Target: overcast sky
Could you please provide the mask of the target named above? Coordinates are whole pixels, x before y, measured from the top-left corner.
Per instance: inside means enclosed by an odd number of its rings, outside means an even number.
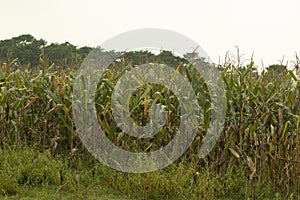
[[[250,0],[187,0],[183,1],[169,0],[153,0],[149,1],[141,0],[28,0],[0,0],[0,40],[6,39],[26,33],[31,34],[37,38],[41,38],[51,42],[63,42],[67,41],[79,46],[97,46],[114,35],[134,29],[143,28],[160,28],[169,29],[184,34],[197,42],[208,54],[214,62],[218,62],[219,58],[223,59],[227,51],[235,54],[237,45],[246,58],[250,58],[253,52],[258,65],[262,59],[265,65],[276,63],[285,56],[287,61],[293,59],[296,51],[300,55],[300,17],[299,12],[300,0]]]

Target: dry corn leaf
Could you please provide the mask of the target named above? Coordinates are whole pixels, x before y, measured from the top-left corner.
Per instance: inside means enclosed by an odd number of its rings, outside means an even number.
[[[256,169],[255,165],[250,157],[247,156],[246,160],[247,158],[247,164],[251,171],[254,172],[256,171]]]
[[[234,150],[231,148],[229,148],[229,149],[231,153],[232,154],[238,159],[240,159],[240,155]]]

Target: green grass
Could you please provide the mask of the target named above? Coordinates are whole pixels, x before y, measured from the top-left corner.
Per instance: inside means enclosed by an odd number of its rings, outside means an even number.
[[[19,193],[12,195],[8,196],[4,196],[0,199],[11,200],[51,200],[49,199],[57,200],[61,199],[66,200],[80,199],[97,200],[133,200],[133,198],[127,197],[114,190],[105,188],[106,187],[97,187],[80,191],[75,192],[67,191],[60,191],[60,187],[49,187],[51,186],[45,187],[32,187],[20,186],[19,189]]]
[[[193,163],[187,164],[184,159],[162,170],[144,174],[131,174],[119,172],[109,168],[97,162],[90,166],[83,166],[78,162],[72,167],[68,160],[59,156],[54,157],[48,152],[41,153],[36,148],[21,148],[3,150],[0,155],[0,199],[99,199],[103,200],[118,199],[168,199],[172,200],[191,199],[250,199],[252,189],[250,180],[248,180],[244,169],[238,169],[230,166],[225,173],[220,174],[215,172],[211,167],[201,168]],[[274,188],[268,186],[264,187],[256,187],[256,199],[283,199],[284,193],[274,192]],[[289,194],[290,199],[297,199],[296,194]]]
[[[108,199],[132,199],[111,188],[106,186],[104,176],[99,175],[95,176],[91,176],[90,170],[86,168],[86,169],[79,171],[68,167],[67,161],[60,157],[53,158],[48,152],[42,153],[33,148],[26,148],[15,150],[11,149],[2,151],[0,155],[0,198],[9,199]]]

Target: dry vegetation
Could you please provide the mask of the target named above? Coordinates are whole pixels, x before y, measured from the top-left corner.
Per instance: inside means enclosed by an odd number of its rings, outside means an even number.
[[[84,177],[84,170],[93,170],[92,175],[84,178],[100,179],[109,187],[116,189],[127,195],[147,199],[156,199],[176,197],[180,199],[214,199],[218,197],[263,199],[274,198],[299,198],[300,190],[300,83],[295,75],[296,71],[286,70],[281,72],[265,71],[260,75],[254,72],[254,62],[242,67],[239,63],[227,62],[219,66],[226,87],[227,107],[225,126],[220,139],[211,153],[204,159],[199,159],[196,155],[200,143],[196,140],[185,154],[176,163],[160,171],[144,174],[127,174],[115,171],[101,165],[88,153],[78,137],[72,118],[72,84],[77,72],[69,69],[55,71],[43,65],[41,71],[33,71],[26,69],[10,70],[11,63],[2,65],[0,72],[0,146],[2,151],[11,150],[18,150],[31,147],[41,152],[49,152],[48,157],[52,159],[57,158],[64,160],[63,169],[68,167],[75,170],[78,174]],[[129,150],[143,151],[151,144],[151,148],[146,151],[153,150],[169,141],[172,137],[174,126],[166,126],[160,133],[155,140],[137,140],[125,136],[120,143],[119,131],[111,117],[111,113],[107,108],[110,104],[110,97],[115,80],[115,76],[107,73],[104,81],[99,81],[99,88],[103,88],[97,97],[97,106],[100,123],[110,139],[117,145]],[[0,192],[7,194],[11,191],[18,191],[15,187],[21,184],[36,185],[45,182],[58,186],[67,185],[72,182],[80,184],[76,178],[61,178],[67,175],[63,170],[57,175],[51,175],[51,170],[56,170],[56,163],[48,166],[54,168],[44,171],[45,179],[38,174],[38,181],[33,177],[15,174],[16,179],[10,179],[7,175],[14,176],[14,174],[4,173],[8,166],[0,160]],[[146,86],[141,88],[138,95],[132,98],[131,107],[136,109],[133,113],[133,119],[138,121],[147,117],[140,114],[147,99],[155,98],[155,92],[162,89],[160,86],[153,87],[149,93]],[[207,95],[205,85],[198,76],[192,75],[191,80],[195,89],[199,95]],[[160,102],[168,106],[170,110],[174,109],[179,105],[177,101],[169,101],[168,95],[173,95],[165,90],[158,98]],[[210,107],[209,98],[198,99],[205,111],[209,111]],[[205,122],[203,126],[199,128],[198,138],[202,138],[209,122]],[[182,74],[187,75],[190,69],[183,66]],[[176,113],[171,120],[176,121]],[[11,186],[6,185],[9,178]],[[146,90],[147,94],[140,98]]]

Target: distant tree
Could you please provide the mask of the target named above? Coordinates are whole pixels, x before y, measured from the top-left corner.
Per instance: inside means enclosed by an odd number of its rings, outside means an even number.
[[[90,47],[82,47],[78,49],[77,47],[68,42],[62,43],[63,44],[53,43],[48,46],[46,41],[42,39],[38,40],[29,34],[25,34],[9,39],[0,41],[0,62],[2,63],[6,62],[10,63],[12,60],[16,60],[19,64],[24,65],[30,64],[30,66],[35,67],[39,65],[41,55],[47,65],[55,64],[61,66],[66,67],[70,67],[79,66],[86,56],[94,49]]]
[[[79,56],[79,61],[82,62],[85,57],[86,59],[86,57],[93,49],[93,48],[85,46],[80,48],[77,50],[77,51],[80,57]]]
[[[287,66],[280,64],[272,64],[274,65],[270,65],[268,69],[267,68],[268,72],[272,72],[278,74],[285,74],[287,71]]]
[[[53,64],[65,67],[77,67],[81,64],[84,59],[93,49],[93,48],[85,46],[78,49],[77,48],[77,47],[73,45],[68,42],[66,42],[61,44],[55,43],[53,43],[45,47],[44,50],[46,62],[51,65],[52,64]]]
[[[158,61],[159,63],[163,63],[170,66],[171,67],[176,68],[180,65],[185,63],[186,65],[187,61],[185,58],[178,57],[180,56],[176,56],[170,51],[163,51],[156,57],[158,57]]]
[[[73,45],[68,42],[62,43],[64,44],[53,43],[48,46],[44,47],[45,59],[49,65],[50,64],[54,63],[54,64],[66,67],[76,65],[77,63],[77,50],[76,46]]]
[[[15,37],[11,39],[0,41],[0,58],[2,62],[6,62],[10,61],[14,59],[17,59],[19,63],[24,64],[30,64],[34,66],[38,65],[39,61],[39,57],[41,53],[41,48],[45,46],[46,45],[46,41],[41,39],[39,40],[35,39],[32,35],[26,34]]]
[[[124,60],[125,64],[126,65],[130,64],[134,66],[148,63],[152,63],[156,62],[156,58],[155,54],[154,54],[149,51],[134,51],[132,52],[127,52],[122,55],[121,58],[122,59]]]

